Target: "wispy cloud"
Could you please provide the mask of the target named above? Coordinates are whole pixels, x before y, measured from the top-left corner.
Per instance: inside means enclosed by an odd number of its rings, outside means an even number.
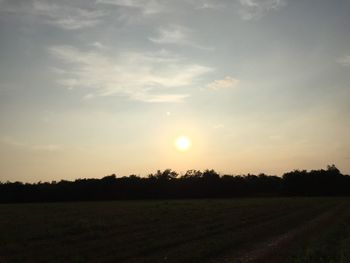
[[[180,102],[190,94],[171,94],[170,92],[175,89],[181,87],[186,87],[195,84],[199,77],[213,69],[202,65],[191,63],[185,59],[164,51],[153,53],[147,53],[125,52],[114,56],[110,54],[105,54],[95,51],[82,51],[76,48],[69,46],[54,46],[49,49],[51,54],[70,67],[64,74],[60,73],[60,83],[70,88],[79,87],[86,87],[94,90],[94,92],[89,92],[88,98],[95,96],[105,96],[118,95],[125,96],[134,100],[150,102]]]
[[[86,27],[90,27],[96,25],[105,14],[102,10],[88,10],[67,5],[50,4],[46,2],[40,1],[34,1],[34,10],[41,16],[47,18],[46,22],[65,29],[78,29]]]
[[[160,44],[170,44],[183,45],[190,46],[196,48],[208,50],[212,50],[212,48],[203,46],[196,43],[195,41],[191,40],[191,36],[190,35],[194,33],[189,29],[185,27],[177,25],[171,25],[167,27],[162,27],[158,29],[158,35],[155,37],[150,37],[149,40],[155,43]]]
[[[144,1],[136,0],[97,0],[96,3],[99,4],[106,4],[118,6],[124,8],[136,9],[140,11],[144,14],[146,15],[150,15],[160,13],[165,11],[164,1],[150,0],[142,0]]]
[[[239,13],[240,17],[244,20],[254,20],[259,19],[264,16],[264,15],[270,11],[278,9],[286,4],[286,0],[239,0],[240,7],[239,9]]]
[[[0,0],[0,13],[9,13],[21,16],[29,16],[37,18],[38,21],[61,28],[71,30],[92,27],[106,20],[115,18],[119,21],[126,21],[130,23],[141,22],[146,17],[153,17],[154,15],[168,13],[170,14],[183,13],[184,9],[209,10],[214,10],[233,9],[237,10],[240,17],[245,20],[250,20],[259,19],[271,10],[276,10],[285,4],[287,0],[237,0],[233,1],[199,0],[184,0],[176,1],[154,0],[103,0],[81,1],[72,1],[64,0],[60,1],[38,0]],[[186,30],[174,27],[160,28],[159,36],[151,38],[157,43],[176,43],[170,41],[176,41],[180,43],[192,46],[202,47],[189,39]]]
[[[150,37],[149,40],[156,43],[165,44],[187,44],[188,42],[188,36],[189,30],[186,28],[180,26],[174,25],[172,25],[167,28],[161,27],[163,28],[159,28],[157,37]]]
[[[92,43],[91,42],[90,46],[95,47],[95,48],[103,50],[103,49],[107,49],[108,47],[100,42],[98,41],[96,41]]]
[[[344,66],[350,66],[350,56],[345,56],[343,57],[338,59],[337,62],[340,64]]]
[[[227,89],[231,89],[237,87],[238,83],[239,85],[239,80],[231,77],[230,76],[226,76],[225,78],[217,80],[215,80],[207,85],[208,88],[214,90]]]
[[[158,95],[153,95],[142,93],[138,94],[134,94],[133,96],[133,99],[140,101],[152,103],[163,102],[171,102],[176,103],[183,102],[185,98],[189,97],[189,94],[172,94],[166,95],[168,94]]]
[[[196,9],[221,9],[225,7],[226,6],[224,2],[225,1],[211,0],[183,0],[187,3],[191,5]]]
[[[53,25],[60,28],[71,30],[94,26],[100,22],[102,17],[105,16],[106,12],[102,10],[87,9],[75,6],[73,2],[52,2],[44,0],[13,1],[5,0],[1,3],[0,12],[4,12],[16,15],[35,17],[40,21],[47,24]]]

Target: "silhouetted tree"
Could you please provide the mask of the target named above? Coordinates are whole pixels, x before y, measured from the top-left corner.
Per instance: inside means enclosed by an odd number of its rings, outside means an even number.
[[[171,169],[167,169],[163,171],[159,170],[158,169],[156,175],[155,173],[155,177],[157,180],[166,181],[171,180],[176,178],[178,174],[174,171],[171,170]]]
[[[286,173],[281,177],[262,174],[256,175],[249,174],[245,175],[227,175],[220,176],[216,171],[208,169],[202,172],[198,170],[189,170],[180,178],[175,171],[168,169],[151,174],[147,177],[141,177],[134,175],[119,178],[114,174],[106,176],[101,179],[78,179],[74,181],[62,180],[58,182],[40,182],[31,184],[19,182],[0,182],[0,202],[37,202],[107,200],[161,198],[213,198],[247,196],[281,196],[285,195],[318,196],[350,195],[350,176],[342,174],[335,165],[329,165],[326,170],[296,170]]]
[[[187,170],[185,174],[181,177],[185,179],[192,178],[198,178],[202,177],[202,172],[198,170]]]
[[[208,169],[204,171],[202,175],[202,178],[206,180],[216,180],[220,178],[219,174],[212,169],[210,170]]]

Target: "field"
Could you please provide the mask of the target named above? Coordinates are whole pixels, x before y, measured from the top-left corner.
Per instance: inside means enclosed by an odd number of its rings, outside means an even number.
[[[350,198],[248,198],[246,199],[140,201],[25,204],[0,204],[0,262],[350,262]]]

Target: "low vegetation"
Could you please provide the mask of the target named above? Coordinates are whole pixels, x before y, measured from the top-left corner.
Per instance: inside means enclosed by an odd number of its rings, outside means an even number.
[[[325,258],[325,262],[350,262],[349,247],[350,230],[348,225],[350,212],[342,208],[349,206],[349,198],[254,198],[183,200],[87,202],[72,203],[0,204],[0,262],[153,262],[254,262],[257,256],[255,251],[263,250],[258,255],[259,262],[274,262],[271,255],[284,259],[278,262],[319,262],[319,255]],[[274,242],[276,247],[265,245],[286,235],[282,243]],[[310,222],[318,228],[310,231],[307,229]],[[287,235],[294,232],[299,234]]]

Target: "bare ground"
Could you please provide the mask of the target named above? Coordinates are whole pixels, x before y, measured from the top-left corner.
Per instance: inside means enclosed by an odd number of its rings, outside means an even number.
[[[317,238],[322,231],[334,222],[345,207],[345,204],[338,204],[335,208],[320,215],[308,221],[307,223],[293,229],[281,235],[257,244],[241,253],[233,257],[228,256],[223,259],[222,262],[249,263],[268,263],[289,262],[294,252],[304,244]]]

